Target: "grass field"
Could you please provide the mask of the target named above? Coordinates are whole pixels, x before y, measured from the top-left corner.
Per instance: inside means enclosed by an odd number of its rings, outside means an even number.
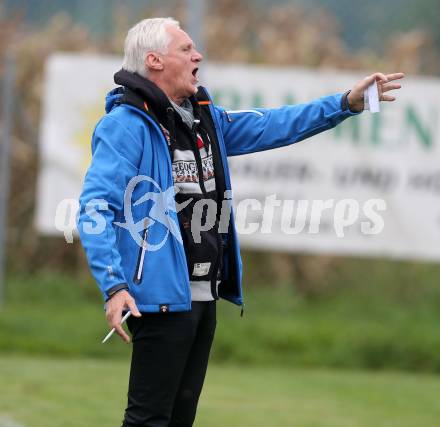
[[[397,277],[372,270],[368,276],[355,273],[359,280],[343,278],[334,281],[349,284],[320,297],[309,299],[297,294],[291,286],[249,287],[246,291],[246,314],[240,319],[239,308],[223,301],[218,304],[218,323],[211,364],[196,423],[197,427],[437,427],[440,423],[440,375],[440,291],[437,271],[427,271],[426,277],[408,264]],[[93,285],[76,281],[72,278],[49,274],[26,278],[12,277],[7,286],[7,303],[0,311],[0,427],[119,427],[125,404],[130,348],[115,338],[104,346],[99,342],[108,330],[101,301]],[[397,372],[398,369],[414,372]]]
[[[437,402],[440,391],[440,378],[435,376],[400,373],[363,373],[352,371],[320,370],[301,370],[285,368],[242,367],[211,365],[199,408],[196,427],[285,427],[437,427],[440,423],[440,407]],[[119,426],[125,402],[125,393],[128,371],[128,360],[100,361],[89,359],[79,359],[66,360],[9,356],[0,358],[0,427],[104,427]]]
[[[357,369],[384,369],[440,372],[440,309],[435,311],[434,303],[426,308],[415,303],[413,307],[405,305],[376,303],[370,301],[360,302],[350,298],[308,304],[284,292],[259,290],[247,293],[248,297],[245,315],[241,319],[239,309],[224,301],[218,303],[218,325],[212,355],[214,362],[250,365],[344,368]],[[124,359],[129,356],[129,348],[113,338],[105,347],[100,342],[108,330],[101,302],[78,303],[73,302],[59,306],[39,304],[10,304],[0,311],[0,354],[19,354],[39,357]]]

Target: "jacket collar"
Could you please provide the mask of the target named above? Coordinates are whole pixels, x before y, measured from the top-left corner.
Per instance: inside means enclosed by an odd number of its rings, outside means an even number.
[[[121,102],[133,105],[142,110],[147,111],[152,110],[160,123],[167,123],[167,110],[173,107],[167,95],[153,82],[147,78],[143,77],[138,74],[121,69],[114,76],[115,83],[129,89],[129,91],[125,91],[124,96]],[[191,96],[188,100],[192,103],[195,118],[200,118],[200,107],[195,96]]]

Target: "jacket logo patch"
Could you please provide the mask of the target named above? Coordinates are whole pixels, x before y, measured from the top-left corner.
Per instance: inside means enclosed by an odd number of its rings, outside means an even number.
[[[161,305],[160,304],[159,311],[162,313],[167,313],[169,310],[169,305],[165,304]]]

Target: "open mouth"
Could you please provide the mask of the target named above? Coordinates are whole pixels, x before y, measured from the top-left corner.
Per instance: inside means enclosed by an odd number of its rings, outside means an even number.
[[[196,79],[197,77],[198,68],[195,68],[192,72],[192,74]]]

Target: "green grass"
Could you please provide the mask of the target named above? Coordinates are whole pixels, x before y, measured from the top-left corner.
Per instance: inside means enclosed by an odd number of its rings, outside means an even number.
[[[440,423],[440,407],[437,402],[440,391],[440,378],[435,376],[394,373],[363,373],[352,371],[322,370],[303,370],[288,368],[258,367],[246,367],[211,365],[200,404],[196,427],[257,427],[262,426],[293,427],[437,427]],[[129,365],[128,360],[99,361],[95,359],[78,360],[20,357],[0,357],[0,427],[3,420],[8,418],[27,427],[104,427],[119,426],[124,408]]]
[[[340,367],[377,369],[387,368],[408,370],[440,372],[440,311],[437,297],[405,302],[393,300],[377,292],[355,294],[347,291],[335,296],[313,301],[303,300],[290,290],[283,288],[268,289],[264,288],[248,292],[247,307],[244,318],[240,319],[232,306],[223,304],[220,309],[220,318],[215,350],[216,360],[258,364],[271,363],[289,365]]]
[[[291,286],[283,286],[246,288],[246,308],[244,317],[240,319],[238,307],[224,301],[218,303],[218,326],[212,356],[215,362],[240,364],[346,368],[393,369],[432,372],[440,372],[440,290],[437,281],[409,282],[390,283],[379,286],[376,273],[371,273],[372,285],[352,286],[318,298],[308,299],[296,294]],[[52,275],[32,277],[14,277],[8,283],[7,305],[0,311],[0,354],[29,354],[46,356],[114,359],[128,357],[129,347],[122,344],[116,336],[105,345],[100,343],[108,328],[104,317],[103,304],[93,283],[79,283],[72,278]]]

